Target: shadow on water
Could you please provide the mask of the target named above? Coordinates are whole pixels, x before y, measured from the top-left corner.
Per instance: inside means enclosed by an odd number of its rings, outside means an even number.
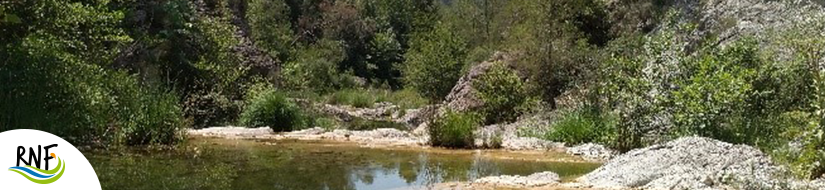
[[[260,142],[256,141],[195,138],[177,150],[163,151],[132,150],[87,152],[86,155],[94,167],[104,189],[386,189],[410,187],[425,187],[432,184],[444,182],[470,180],[493,175],[526,175],[543,171],[553,171],[568,180],[581,175],[598,167],[599,163],[569,162],[560,162],[493,158],[484,151],[430,149],[426,150],[409,148],[403,149],[381,149],[363,148],[348,144],[325,142],[301,141],[282,141]],[[513,157],[521,157],[525,155],[509,155]]]

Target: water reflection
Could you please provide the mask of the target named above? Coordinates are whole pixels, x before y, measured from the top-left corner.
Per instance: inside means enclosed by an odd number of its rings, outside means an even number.
[[[470,180],[485,176],[496,175],[527,175],[537,172],[551,170],[563,177],[580,175],[596,168],[598,164],[524,161],[494,159],[469,151],[460,154],[407,150],[392,150],[372,149],[319,143],[283,141],[272,143],[237,140],[209,139],[192,139],[185,149],[172,152],[127,152],[128,156],[119,155],[115,156],[108,152],[86,153],[95,168],[105,189],[311,189],[387,189],[409,187],[425,187],[432,184],[451,181]],[[117,175],[126,173],[131,175]]]

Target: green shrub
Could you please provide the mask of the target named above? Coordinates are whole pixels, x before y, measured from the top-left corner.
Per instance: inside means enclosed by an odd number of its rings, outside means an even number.
[[[240,119],[241,124],[248,127],[256,127],[267,126],[271,128],[275,131],[289,131],[302,128],[307,124],[303,113],[298,106],[288,100],[286,96],[282,93],[271,90],[270,91],[262,92],[248,101],[246,108],[241,114]]]
[[[167,93],[156,91],[149,91],[135,97],[139,102],[134,105],[139,106],[139,114],[135,114],[131,116],[132,123],[135,123],[132,130],[126,132],[126,144],[131,145],[158,144],[173,144],[183,140],[182,130],[184,126],[187,126],[183,118],[183,113],[178,104],[177,96]]]
[[[372,107],[377,100],[376,94],[372,94],[371,92],[364,90],[348,89],[338,91],[331,94],[327,99],[327,104],[350,105],[359,108],[365,108]]]
[[[482,121],[479,115],[475,113],[460,113],[451,111],[447,111],[444,115],[433,120],[428,127],[430,138],[430,144],[434,146],[439,146],[453,148],[466,148],[474,146],[474,131],[482,122]]]
[[[313,117],[316,118],[313,122],[312,128],[313,127],[318,127],[322,128],[326,130],[330,130],[330,131],[336,127],[337,127],[337,123],[335,119],[326,117]]]
[[[674,85],[678,83],[679,75],[687,72],[682,72],[681,65],[688,52],[683,49],[688,40],[680,36],[693,32],[694,25],[681,23],[676,20],[678,15],[675,11],[668,14],[668,22],[661,25],[662,29],[655,33],[645,36],[630,36],[617,39],[611,42],[605,50],[605,55],[609,55],[597,68],[595,75],[595,80],[591,82],[595,87],[588,95],[588,99],[605,112],[617,115],[616,135],[615,142],[609,143],[613,148],[623,151],[644,146],[658,141],[667,140],[662,129],[669,129],[672,125],[671,110]]]
[[[740,41],[720,51],[714,48],[702,51],[696,59],[687,61],[684,65],[690,75],[683,80],[679,81],[680,88],[674,92],[674,119],[681,136],[690,135],[700,135],[737,143],[750,143],[746,139],[759,135],[761,131],[750,127],[755,125],[748,125],[743,120],[751,116],[747,113],[749,104],[749,97],[756,93],[753,86],[756,78],[757,68],[764,64],[757,56],[757,47],[754,41]]]
[[[240,112],[241,104],[239,101],[235,101],[233,96],[228,95],[226,92],[222,92],[215,90],[211,90],[206,92],[194,92],[185,97],[183,101],[181,102],[185,116],[193,121],[193,127],[196,128],[209,127],[219,125],[223,125],[236,120]]]
[[[406,58],[404,72],[403,72],[407,86],[412,88],[419,92],[422,96],[435,101],[443,99],[450,91],[461,76],[466,52],[465,42],[454,32],[448,24],[440,23],[432,30],[418,35],[412,43],[410,48],[405,55]]]
[[[348,72],[341,72],[338,68],[338,63],[344,59],[344,54],[341,43],[337,41],[323,40],[312,45],[299,49],[293,60],[285,64],[282,73],[282,86],[291,89],[301,91],[314,91],[322,94],[341,89],[355,86],[353,76]]]
[[[185,126],[181,110],[177,104],[177,99],[174,95],[140,86],[133,77],[120,72],[101,70],[99,66],[48,59],[48,53],[39,56],[25,58],[18,64],[7,65],[0,70],[0,74],[7,77],[9,73],[15,73],[14,77],[1,79],[3,92],[0,108],[3,113],[0,119],[0,131],[22,128],[37,129],[52,133],[65,138],[74,144],[119,145],[173,144],[181,140],[180,130]]]
[[[772,102],[785,102],[791,104],[773,104],[785,106],[768,107],[778,111],[777,108],[800,111],[792,111],[784,114],[776,121],[785,121],[779,124],[786,130],[783,134],[784,145],[794,145],[786,148],[784,154],[775,155],[775,157],[784,158],[785,163],[789,163],[792,172],[803,178],[810,179],[821,178],[825,172],[825,132],[825,89],[825,73],[822,69],[821,64],[825,54],[821,49],[825,43],[823,31],[825,17],[815,16],[808,20],[799,21],[792,28],[782,29],[774,39],[775,43],[768,47],[779,55],[789,52],[793,52],[793,56],[768,56],[780,66],[790,66],[788,70],[780,69],[777,76],[786,76],[778,79],[778,83],[771,86],[787,86],[777,90],[776,96],[779,101]]]
[[[494,62],[493,64],[485,74],[480,76],[479,80],[471,85],[477,90],[476,94],[479,99],[484,102],[484,106],[482,107],[480,112],[485,119],[485,123],[490,124],[504,122],[512,122],[521,114],[516,108],[524,104],[527,99],[527,95],[522,80],[514,70],[508,67],[505,63],[499,62]]]
[[[5,51],[0,51],[0,57],[6,58],[8,62],[0,68],[0,96],[0,131],[25,128],[46,131],[62,137],[75,144],[82,145],[116,146],[121,145],[173,144],[182,139],[181,129],[186,126],[174,95],[154,88],[141,85],[137,78],[120,71],[110,70],[94,61],[113,59],[105,52],[95,52],[75,53],[78,47],[89,47],[95,49],[109,49],[86,37],[116,39],[127,41],[129,37],[117,36],[120,30],[110,28],[95,19],[108,18],[114,19],[119,18],[113,15],[107,16],[92,6],[62,5],[58,2],[42,2],[51,11],[62,11],[53,20],[45,23],[61,25],[66,28],[59,31],[42,30],[37,34],[29,35],[12,44],[2,44]],[[104,34],[91,34],[81,37],[88,41],[52,34],[75,30],[76,24],[83,25],[88,24],[97,26],[102,28],[90,29],[98,32],[105,31]],[[67,18],[76,19],[71,21],[59,20]],[[33,23],[36,18],[29,18]],[[96,16],[87,14],[102,14]]]
[[[516,68],[530,80],[525,84],[531,94],[540,95],[544,101],[553,105],[554,99],[567,90],[577,87],[582,87],[593,81],[590,76],[596,73],[601,55],[597,48],[606,44],[612,38],[606,33],[609,28],[605,11],[605,5],[601,1],[585,0],[566,0],[544,1],[514,0],[508,2],[500,16],[496,21],[501,22],[502,32],[504,40],[499,43],[509,52],[514,52]]]
[[[388,102],[400,107],[402,109],[409,109],[418,108],[428,104],[428,100],[422,97],[415,92],[407,89],[394,91],[386,89],[377,89],[371,88],[369,89],[346,89],[338,91],[326,95],[322,98],[327,104],[348,105],[360,108],[365,108],[372,107],[375,103],[384,102]],[[313,98],[309,95],[302,95],[302,97],[308,97]]]
[[[546,133],[544,138],[552,141],[561,142],[565,142],[571,144],[594,142],[606,144],[610,144],[616,137],[615,130],[616,120],[608,114],[602,114],[592,107],[583,108],[574,110],[562,111],[562,115],[559,120],[552,124],[550,131]]]
[[[616,141],[610,143],[612,147],[624,151],[643,146],[642,137],[649,129],[651,115],[657,111],[657,107],[653,103],[648,96],[647,92],[652,88],[652,84],[640,76],[644,76],[642,71],[645,61],[638,57],[630,58],[620,54],[615,54],[599,66],[598,82],[593,95],[598,101],[600,108],[614,112],[619,116],[616,131],[617,136]],[[621,43],[610,44],[616,45]]]
[[[183,90],[184,99],[183,104],[185,114],[193,120],[194,127],[207,127],[227,124],[237,120],[241,106],[238,100],[242,100],[243,96],[246,91],[248,79],[252,75],[249,70],[256,65],[244,64],[242,57],[232,49],[240,44],[240,40],[234,36],[234,31],[240,29],[230,23],[231,14],[225,5],[218,5],[220,10],[224,11],[224,15],[214,16],[201,16],[194,25],[202,38],[198,43],[201,47],[200,57],[190,65],[197,71],[189,71],[198,74],[194,82],[189,83],[182,89],[189,89],[193,88],[196,90]],[[227,4],[226,0],[218,3]],[[171,71],[172,73],[181,71]]]
[[[385,90],[378,90],[371,93],[378,96],[378,102],[384,101],[390,102],[398,106],[402,109],[411,109],[420,108],[429,104],[429,101],[414,91],[410,89],[404,89],[395,91]]]
[[[271,56],[278,58],[283,61],[289,59],[290,47],[290,43],[294,42],[289,15],[290,8],[283,1],[257,0],[253,0],[248,3],[249,7],[246,15],[250,28],[250,34],[252,38],[258,46],[263,48],[268,51]]]
[[[778,162],[789,165],[791,173],[804,178],[815,178],[822,174],[824,167],[815,163],[825,163],[825,151],[821,147],[823,143],[818,136],[822,134],[818,120],[814,114],[804,112],[796,111],[782,114],[778,116],[764,119],[766,125],[777,126],[777,133],[771,134],[773,138],[772,143],[768,146],[763,146],[763,148],[767,148],[773,159]]]
[[[372,76],[373,82],[378,83],[384,83],[394,88],[400,87],[400,81],[398,81],[399,75],[399,68],[396,67],[403,59],[403,50],[400,43],[397,40],[395,33],[391,28],[386,30],[377,32],[369,44],[368,53],[366,57],[367,61],[367,67]]]

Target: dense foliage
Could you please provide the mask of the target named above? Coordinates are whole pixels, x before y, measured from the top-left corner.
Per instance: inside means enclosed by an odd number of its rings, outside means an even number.
[[[474,131],[482,122],[481,117],[475,113],[464,113],[449,111],[447,111],[444,115],[436,118],[432,121],[428,127],[428,131],[430,135],[430,145],[454,148],[468,148],[474,146]]]
[[[618,121],[615,133],[606,135],[617,141],[607,142],[616,148],[627,150],[670,138],[693,135],[710,137],[733,143],[743,143],[759,147],[773,155],[778,160],[791,163],[798,175],[810,178],[821,175],[824,171],[817,163],[823,159],[822,150],[813,150],[821,145],[821,120],[812,115],[822,112],[818,104],[817,77],[822,72],[814,63],[822,59],[822,54],[806,48],[819,42],[807,37],[812,34],[799,35],[821,26],[811,25],[801,25],[793,30],[772,33],[760,42],[748,36],[743,36],[722,46],[712,36],[695,43],[684,37],[695,29],[693,23],[679,23],[672,21],[676,14],[672,13],[666,17],[661,31],[641,38],[631,37],[611,42],[620,47],[606,49],[611,55],[599,68],[597,89],[592,98],[597,100],[603,112],[616,114]],[[690,43],[697,44],[692,54],[683,48]]]
[[[724,37],[720,29],[737,23],[730,19],[710,27],[670,1],[532,0],[287,0],[283,1],[185,0],[24,0],[0,2],[0,93],[0,131],[21,128],[33,128],[51,132],[80,144],[119,145],[172,144],[182,139],[181,129],[238,123],[250,126],[270,126],[278,132],[313,126],[331,128],[339,123],[329,118],[307,119],[312,113],[301,113],[292,98],[364,108],[387,101],[406,109],[441,102],[468,69],[500,52],[509,59],[493,60],[493,66],[472,83],[475,94],[485,105],[469,113],[448,112],[431,121],[431,144],[450,147],[470,147],[477,125],[515,122],[520,116],[543,110],[559,116],[539,137],[571,143],[597,142],[624,151],[683,136],[696,135],[760,147],[801,177],[813,178],[825,173],[825,137],[825,73],[822,68],[825,23],[821,17],[793,21],[779,31],[762,31],[757,35],[744,34]],[[357,121],[359,129],[392,126],[388,124]]]
[[[559,142],[564,142],[574,144],[593,142],[609,144],[617,140],[615,135],[616,125],[614,116],[602,114],[593,107],[583,108],[584,109],[562,111],[562,115],[560,119],[556,121],[552,125],[552,131],[546,133],[544,138]]]
[[[307,124],[304,114],[296,104],[287,99],[285,95],[276,91],[270,90],[265,90],[267,91],[257,93],[251,97],[245,110],[240,114],[240,123],[245,126],[252,127],[269,127],[275,131],[290,131],[294,129],[301,129]]]
[[[423,96],[435,100],[439,100],[446,96],[450,91],[462,74],[462,68],[464,67],[463,58],[466,54],[465,45],[459,36],[446,24],[439,24],[431,31],[424,34],[414,41],[414,46],[406,55],[405,69],[404,72],[408,87],[415,89]]]
[[[481,76],[477,81],[472,84],[477,91],[476,96],[485,103],[480,111],[486,120],[485,123],[492,124],[506,122],[512,122],[520,115],[522,110],[519,107],[524,105],[528,99],[525,86],[518,74],[504,63],[500,62],[494,62],[484,75]]]
[[[123,71],[107,69],[117,53],[116,49],[122,45],[134,41],[118,24],[124,17],[123,12],[109,9],[105,4],[59,1],[16,1],[1,4],[6,18],[15,17],[10,23],[8,19],[0,24],[3,35],[0,54],[5,60],[0,68],[2,96],[0,100],[0,130],[23,128],[39,129],[59,135],[74,143],[102,145],[119,144],[140,145],[154,143],[170,144],[180,140],[180,129],[185,126],[182,112],[173,93],[143,85],[137,79]]]

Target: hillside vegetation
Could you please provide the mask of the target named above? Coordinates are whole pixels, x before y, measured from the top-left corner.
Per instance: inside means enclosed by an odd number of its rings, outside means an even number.
[[[660,1],[656,0],[486,0],[145,0],[22,0],[0,2],[0,97],[0,131],[29,127],[51,132],[76,143],[104,146],[174,144],[185,138],[182,129],[235,124],[271,127],[279,132],[331,123],[325,119],[310,120],[313,110],[301,109],[297,99],[366,108],[384,100],[409,109],[444,102],[465,74],[480,70],[471,87],[481,106],[463,110],[446,110],[430,119],[434,145],[470,148],[473,130],[483,125],[511,123],[526,115],[556,114],[557,120],[531,136],[573,144],[595,142],[623,151],[685,136],[701,136],[758,147],[789,167],[801,178],[818,178],[825,172],[825,81],[825,14],[821,2],[796,0],[765,1],[757,0]],[[494,59],[505,54],[508,59]]]

